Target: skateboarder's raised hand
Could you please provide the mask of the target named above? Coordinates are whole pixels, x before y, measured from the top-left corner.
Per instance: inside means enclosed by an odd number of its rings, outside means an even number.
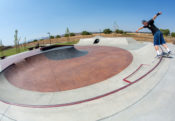
[[[154,21],[159,15],[162,15],[162,12],[158,12],[153,18]]]

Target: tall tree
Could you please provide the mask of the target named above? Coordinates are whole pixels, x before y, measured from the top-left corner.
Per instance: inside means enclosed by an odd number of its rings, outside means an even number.
[[[17,41],[19,41],[18,36],[18,30],[15,30],[14,41],[15,46],[16,50],[16,54],[17,53],[19,52],[18,47],[19,42]]]
[[[51,41],[51,33],[49,32],[47,33],[49,36],[50,46],[52,42]]]
[[[70,39],[70,32],[68,27],[67,27],[65,35],[66,35],[69,42]]]

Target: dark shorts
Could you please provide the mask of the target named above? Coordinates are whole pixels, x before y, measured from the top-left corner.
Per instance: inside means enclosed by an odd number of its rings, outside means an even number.
[[[154,35],[154,46],[158,45],[162,45],[167,43],[166,42],[161,31],[157,31]]]

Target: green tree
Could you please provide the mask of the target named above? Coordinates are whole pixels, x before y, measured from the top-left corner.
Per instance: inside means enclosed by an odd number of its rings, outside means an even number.
[[[70,33],[70,36],[75,36],[75,33]]]
[[[70,33],[69,28],[68,29],[67,27],[66,32],[64,36],[65,37],[75,36],[75,33]]]
[[[19,51],[19,43],[18,34],[18,30],[15,30],[14,40],[14,44],[16,49],[16,53],[20,52]]]
[[[175,32],[172,32],[171,35],[173,37],[175,37]]]
[[[124,31],[122,30],[117,29],[115,32],[115,33],[124,34]]]
[[[33,41],[33,42],[37,42],[39,40],[36,39],[34,40]]]
[[[59,35],[57,35],[56,38],[61,38],[61,36]]]
[[[168,29],[160,29],[160,30],[163,34],[163,35],[167,36],[170,35],[170,30]]]
[[[91,35],[91,33],[87,31],[84,31],[80,34],[83,35]]]
[[[50,39],[54,39],[55,37],[51,35],[50,38]]]
[[[69,36],[70,38],[70,32],[68,27],[67,26],[66,32],[64,36],[67,37],[68,42],[70,40]]]
[[[112,32],[112,30],[110,29],[104,29],[103,33],[106,34],[111,34]]]
[[[65,35],[68,35],[69,37],[70,33],[69,28],[67,27]]]
[[[69,37],[69,34],[65,34],[64,37]]]

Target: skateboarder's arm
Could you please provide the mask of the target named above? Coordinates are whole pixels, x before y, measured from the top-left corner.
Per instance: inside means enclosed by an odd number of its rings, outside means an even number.
[[[138,32],[143,29],[144,29],[144,27],[140,27],[136,32]]]
[[[158,16],[162,14],[162,12],[158,12],[153,18],[154,21]]]

